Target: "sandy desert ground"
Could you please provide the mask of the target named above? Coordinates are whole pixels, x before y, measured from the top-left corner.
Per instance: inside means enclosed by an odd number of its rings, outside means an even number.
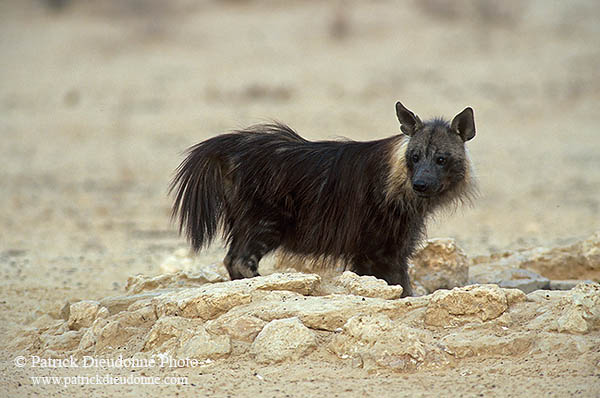
[[[486,396],[600,396],[600,372],[573,358],[555,357],[551,352],[531,362],[521,357],[501,362],[494,358],[471,358],[456,368],[403,373],[383,372],[371,373],[313,356],[294,363],[261,366],[249,359],[223,360],[201,370],[182,370],[194,385],[171,387],[115,386],[33,387],[29,377],[43,371],[14,367],[12,341],[33,318],[69,299],[95,299],[122,292],[128,275],[158,273],[161,261],[185,244],[169,221],[168,183],[185,147],[220,132],[271,119],[283,120],[309,139],[344,137],[360,140],[381,138],[399,132],[393,105],[397,99],[423,117],[442,115],[451,117],[467,106],[474,107],[478,134],[468,145],[479,179],[481,195],[473,206],[435,219],[427,232],[430,237],[454,237],[470,256],[533,246],[557,246],[585,238],[600,228],[600,4],[595,1],[549,2],[532,0],[497,2],[481,0],[373,1],[145,1],[71,1],[61,10],[45,7],[41,1],[4,1],[0,3],[0,268],[2,272],[0,302],[0,396],[152,396],[165,395],[222,397],[233,396]],[[219,262],[223,251],[217,247],[202,254],[207,262]]]

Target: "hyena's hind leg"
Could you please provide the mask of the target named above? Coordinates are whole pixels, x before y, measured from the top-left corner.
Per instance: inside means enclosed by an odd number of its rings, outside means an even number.
[[[224,263],[232,280],[259,276],[258,269],[259,262],[263,256],[280,246],[282,233],[279,228],[279,222],[266,220],[261,220],[257,223],[249,228],[234,228],[230,245],[229,250],[224,260]]]

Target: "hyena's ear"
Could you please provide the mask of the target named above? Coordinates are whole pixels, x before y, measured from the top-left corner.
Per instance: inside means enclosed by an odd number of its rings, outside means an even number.
[[[416,130],[420,127],[422,123],[419,117],[412,112],[406,108],[398,101],[396,104],[396,111],[397,117],[401,125],[401,131],[408,136],[412,136]]]
[[[462,112],[455,116],[451,123],[451,128],[457,132],[465,143],[467,141],[474,137],[476,133],[475,126],[474,117],[472,108],[468,107],[462,111]]]

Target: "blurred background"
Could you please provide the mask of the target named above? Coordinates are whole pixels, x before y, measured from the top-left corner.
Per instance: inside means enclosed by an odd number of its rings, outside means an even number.
[[[481,196],[472,207],[436,217],[429,229],[429,237],[453,236],[469,255],[537,245],[554,246],[585,238],[600,227],[600,1],[487,0],[356,1],[192,0],[5,0],[0,3],[0,159],[0,260],[11,265],[3,267],[4,279],[37,279],[43,285],[77,288],[120,289],[128,274],[155,272],[161,258],[186,245],[169,222],[168,184],[185,148],[221,132],[272,119],[282,120],[310,139],[345,137],[358,140],[378,139],[400,132],[393,105],[398,99],[423,118],[441,115],[451,118],[467,106],[474,107],[478,134],[468,145],[480,181]],[[221,261],[218,251],[207,254],[211,261]]]

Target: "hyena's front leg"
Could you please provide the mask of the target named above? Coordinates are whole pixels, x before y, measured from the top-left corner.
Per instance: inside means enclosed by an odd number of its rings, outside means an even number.
[[[412,296],[413,293],[408,272],[408,267],[406,259],[402,259],[396,255],[389,255],[376,253],[366,256],[362,256],[354,260],[353,271],[360,275],[371,275],[384,280],[390,285],[401,285],[403,289],[402,297]]]
[[[397,281],[396,283],[392,283],[388,281],[389,284],[398,284],[402,286],[403,290],[402,297],[406,297],[413,296],[413,292],[408,271],[408,265],[406,259],[395,262],[395,266],[392,266],[391,279]]]

